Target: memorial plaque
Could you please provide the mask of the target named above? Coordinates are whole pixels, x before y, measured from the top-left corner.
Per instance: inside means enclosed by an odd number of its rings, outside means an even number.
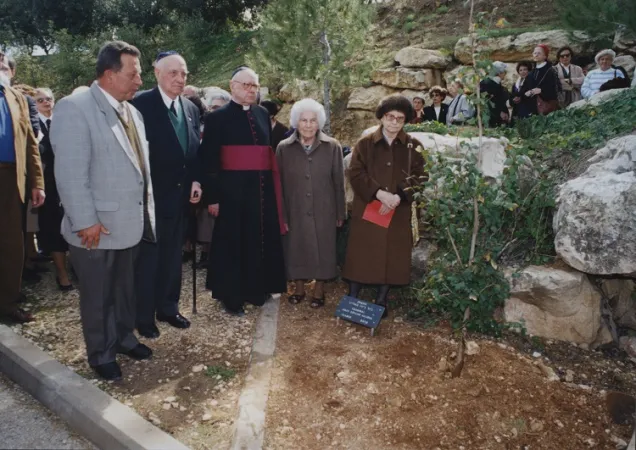
[[[371,303],[349,296],[344,296],[338,306],[335,313],[336,317],[368,327],[372,329],[376,328],[382,318],[385,308],[382,306]]]

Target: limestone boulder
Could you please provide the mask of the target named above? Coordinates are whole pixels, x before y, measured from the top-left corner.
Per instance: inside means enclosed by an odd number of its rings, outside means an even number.
[[[612,99],[617,96],[622,94],[630,88],[623,88],[621,89],[617,89],[600,92],[588,99],[580,100],[569,105],[567,109],[576,109],[585,107],[590,106],[597,106],[603,103]]]
[[[409,135],[420,141],[425,149],[440,153],[445,157],[461,159],[465,158],[469,152],[476,156],[479,149],[479,142],[478,138],[464,138],[448,135],[441,135],[433,133],[415,132],[410,132]],[[497,179],[502,175],[506,158],[505,149],[509,143],[506,138],[490,138],[484,137],[482,140],[482,154],[481,163],[478,168],[484,176]]]
[[[372,82],[393,88],[419,90],[426,90],[435,85],[442,84],[443,79],[441,70],[431,69],[415,69],[400,67],[395,68],[383,69],[375,70],[372,74]]]
[[[636,275],[636,176],[634,172],[636,157],[636,135],[629,135],[610,141],[589,160],[592,163],[582,175],[559,186],[557,196],[557,208],[553,221],[556,253],[570,266],[585,273],[600,275],[615,275],[632,276]]]
[[[635,292],[636,284],[634,280],[626,279],[603,279],[601,283],[601,288],[603,293],[608,300],[612,311],[613,318],[617,326],[622,327],[626,327],[636,331],[636,299]]]
[[[357,109],[362,110],[375,111],[381,99],[388,95],[395,93],[400,91],[383,85],[375,85],[370,87],[359,87],[354,89],[351,94],[348,101],[347,106],[348,109]]]
[[[367,128],[378,123],[374,113],[375,112],[363,110],[345,110],[340,113],[332,115],[332,119],[331,128],[334,135],[340,142],[344,146],[354,146],[361,136],[361,133]]]
[[[578,31],[570,32],[563,30],[544,31],[523,33],[519,35],[485,39],[478,42],[477,47],[478,52],[487,55],[489,59],[505,62],[515,62],[530,59],[533,50],[537,44],[546,44],[551,48],[550,57],[553,61],[556,57],[556,49],[566,45],[570,46],[576,55],[593,55],[599,48],[600,43],[583,32]],[[455,46],[455,58],[463,64],[468,65],[472,64],[472,39],[468,36],[460,39]]]
[[[504,315],[507,323],[518,323],[524,326],[528,334],[551,339],[589,345],[597,342],[597,338],[603,327],[600,307],[601,295],[592,285],[585,274],[572,270],[564,270],[540,266],[530,266],[517,274],[507,273],[510,284],[510,298],[505,302]]]
[[[283,102],[292,103],[300,100],[304,98],[311,98],[322,103],[323,99],[322,91],[317,82],[312,80],[308,81],[304,80],[295,80],[295,81],[287,83],[282,87],[278,94],[278,98]]]
[[[291,110],[293,105],[288,103],[284,104],[283,104],[276,117],[277,120],[284,125],[288,127],[290,127],[290,116]]]
[[[400,65],[404,67],[436,69],[446,69],[452,61],[451,55],[446,55],[439,51],[415,47],[407,47],[398,51],[394,59]]]
[[[464,84],[468,83],[471,91],[475,90],[476,76],[476,72],[472,66],[460,65],[449,71],[445,71],[443,75],[447,86],[455,80],[457,79],[464,80]],[[503,86],[510,91],[517,78],[516,67],[516,63],[506,63],[507,69],[506,76],[503,81]]]
[[[613,45],[614,50],[620,53],[630,54],[636,56],[636,35],[630,34],[620,31],[615,34]]]

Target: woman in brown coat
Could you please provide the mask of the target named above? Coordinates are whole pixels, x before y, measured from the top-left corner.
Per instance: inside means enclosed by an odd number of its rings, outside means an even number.
[[[404,124],[412,120],[414,113],[410,102],[402,95],[391,95],[382,100],[376,111],[376,117],[382,122],[377,131],[360,139],[353,151],[351,163],[348,173],[354,192],[353,210],[343,277],[349,281],[349,295],[357,298],[363,285],[374,285],[379,286],[375,303],[387,307],[387,296],[391,286],[407,285],[410,280],[411,252],[413,245],[411,225],[411,211],[412,193],[410,189],[424,175],[423,159],[416,149],[421,144],[403,131]],[[374,199],[382,203],[378,214],[385,215],[393,212],[393,216],[387,229],[362,218],[365,210]],[[384,318],[388,314],[385,308]]]
[[[324,107],[312,99],[303,99],[292,106],[290,121],[296,131],[288,138],[280,142],[276,151],[283,193],[283,212],[287,233],[283,241],[288,279],[295,281],[295,293],[288,297],[290,303],[297,304],[305,298],[305,281],[316,280],[311,306],[317,308],[324,305],[324,281],[337,277],[336,228],[342,226],[346,214],[342,149],[338,141],[321,132],[326,120]]]

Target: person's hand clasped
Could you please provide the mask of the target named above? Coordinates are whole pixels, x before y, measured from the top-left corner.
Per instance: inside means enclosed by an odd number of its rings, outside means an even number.
[[[208,213],[213,216],[216,217],[219,215],[219,205],[218,203],[216,204],[212,204],[208,206]]]
[[[382,190],[379,190],[376,195],[376,197],[382,204],[379,211],[380,215],[385,215],[399,206],[401,200],[399,196]]]
[[[201,184],[195,181],[192,184],[191,190],[190,203],[194,204],[198,204],[200,202],[202,194]]]
[[[111,233],[100,223],[98,223],[90,227],[82,230],[76,234],[81,238],[81,245],[86,247],[89,250],[93,248],[97,248],[99,245],[101,233],[108,235]]]

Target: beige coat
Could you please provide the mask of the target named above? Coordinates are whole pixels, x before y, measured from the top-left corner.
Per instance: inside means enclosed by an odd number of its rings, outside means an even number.
[[[341,146],[338,141],[320,132],[308,153],[299,141],[296,133],[280,142],[276,151],[283,193],[283,217],[289,228],[289,232],[283,239],[287,275],[289,280],[327,280],[337,277],[336,242],[337,221],[344,220],[346,215],[344,183],[343,155]]]
[[[581,90],[582,85],[585,79],[582,68],[576,65],[572,64],[569,65],[571,84],[566,81],[567,80],[564,75],[563,68],[560,64],[554,66],[558,73],[560,83],[561,83],[562,92],[559,93],[558,97],[560,106],[563,108],[574,102],[578,101],[582,99]]]
[[[348,280],[365,284],[384,285],[407,285],[410,280],[411,254],[413,241],[411,226],[411,211],[412,193],[406,188],[415,184],[424,174],[422,157],[416,150],[420,142],[407,136],[402,130],[390,146],[382,135],[382,126],[374,132],[360,139],[354,148],[348,175],[354,191],[353,209],[345,263],[342,276]],[[369,202],[375,199],[375,195],[379,188],[404,197],[394,213],[388,229],[362,219],[363,213]],[[411,167],[407,166],[411,152]]]

